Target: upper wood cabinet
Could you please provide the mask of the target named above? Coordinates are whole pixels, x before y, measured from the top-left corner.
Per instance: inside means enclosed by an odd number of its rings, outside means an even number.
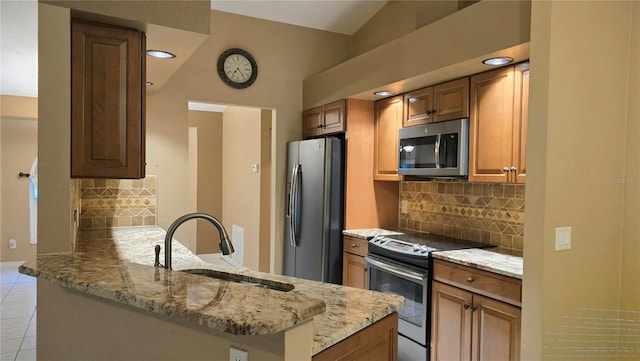
[[[374,109],[375,116],[374,127],[374,180],[393,181],[398,181],[402,178],[397,174],[399,153],[398,134],[398,129],[402,126],[403,112],[403,96],[398,96],[381,100],[375,102]]]
[[[471,77],[470,133],[469,166],[469,182],[510,182],[524,183],[526,176],[526,136],[528,117],[528,94],[529,78],[528,63],[523,63],[478,74]]]
[[[517,361],[520,357],[521,293],[521,284],[520,280],[434,259],[434,281],[432,285],[432,321],[431,360],[450,360],[481,361],[504,360]]]
[[[341,132],[345,131],[345,105],[346,101],[343,99],[318,107],[306,110],[303,113],[303,137],[306,138]]]
[[[403,127],[428,123],[464,118],[469,116],[469,76],[444,83],[420,89],[404,94],[404,103],[405,113],[403,119]]]
[[[145,173],[145,50],[146,46],[144,33],[131,29],[73,20],[71,27],[71,177],[106,178],[143,178]]]

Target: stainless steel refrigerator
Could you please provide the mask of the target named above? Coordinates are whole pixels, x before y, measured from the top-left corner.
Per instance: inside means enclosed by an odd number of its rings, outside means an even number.
[[[284,275],[331,283],[342,284],[342,247],[344,162],[343,151],[343,140],[334,138],[319,138],[288,143],[287,156],[287,190],[284,250]]]

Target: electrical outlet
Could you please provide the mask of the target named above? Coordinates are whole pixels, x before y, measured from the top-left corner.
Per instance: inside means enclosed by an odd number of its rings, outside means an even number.
[[[404,214],[408,213],[408,201],[406,200],[402,200],[401,203],[401,212]]]
[[[15,239],[10,239],[9,242],[9,248],[11,249],[15,249],[17,247],[17,243]]]
[[[229,360],[232,361],[248,361],[248,352],[243,350],[238,349],[233,347],[230,347],[230,356]]]

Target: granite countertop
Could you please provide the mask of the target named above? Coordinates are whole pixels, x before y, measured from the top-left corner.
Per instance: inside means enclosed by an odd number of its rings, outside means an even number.
[[[515,278],[522,279],[523,275],[523,257],[516,256],[501,252],[497,249],[490,248],[486,249],[475,249],[454,250],[450,251],[433,252],[432,254],[435,259],[439,259],[491,272]]]
[[[376,236],[381,235],[397,235],[404,234],[401,232],[377,228],[364,228],[362,229],[351,229],[343,230],[342,234],[353,237],[358,238],[369,240]]]
[[[402,297],[342,286],[259,272],[204,262],[174,239],[172,244],[173,271],[154,267],[154,245],[159,244],[164,248],[165,230],[156,226],[120,227],[102,230],[81,230],[75,253],[38,255],[36,259],[20,265],[20,272],[85,293],[173,318],[184,320],[215,330],[238,335],[259,335],[276,333],[313,318],[314,322],[314,340],[311,354],[316,354],[358,331],[396,311],[405,303]],[[186,273],[179,270],[196,268],[212,270],[250,281],[259,279],[271,284],[286,284],[294,287],[290,292],[284,292]]]

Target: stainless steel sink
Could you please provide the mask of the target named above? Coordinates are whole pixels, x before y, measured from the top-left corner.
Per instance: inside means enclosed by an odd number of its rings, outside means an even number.
[[[291,291],[294,287],[293,285],[286,283],[270,280],[261,279],[253,277],[230,273],[208,269],[188,269],[180,271],[186,273],[218,279],[226,281],[230,281],[249,286],[260,287],[283,292]]]

